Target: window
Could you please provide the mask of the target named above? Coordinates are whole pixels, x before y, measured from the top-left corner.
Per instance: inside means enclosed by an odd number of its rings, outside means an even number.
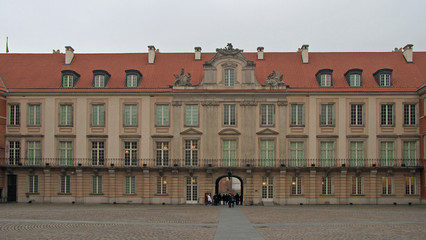
[[[262,199],[273,199],[274,188],[273,181],[273,177],[269,176],[263,176],[262,179]]]
[[[141,84],[140,83],[142,77],[142,74],[137,70],[126,70],[126,81],[125,86],[128,87],[137,87]]]
[[[407,166],[416,166],[417,156],[417,141],[403,141],[403,163]]]
[[[227,88],[228,87],[234,86],[235,80],[235,70],[233,69],[224,69],[224,84]]]
[[[137,126],[138,118],[137,104],[124,104],[124,126]]]
[[[322,177],[321,187],[323,196],[324,195],[329,195],[333,194],[332,186],[333,187],[332,181],[332,177],[330,176],[324,176],[326,177]]]
[[[349,86],[354,87],[360,87],[361,85],[361,75],[359,74],[351,74],[349,77]]]
[[[65,74],[67,75],[63,75],[62,80],[63,80],[62,83],[62,87],[65,88],[70,88],[74,87],[74,76],[70,74]]]
[[[236,105],[234,104],[225,104],[224,107],[224,119],[223,124],[226,126],[232,126],[236,125]]]
[[[291,194],[294,195],[301,195],[302,193],[302,177],[300,176],[293,176],[291,182]]]
[[[192,104],[185,106],[185,126],[197,126],[199,125],[198,116],[198,105]]]
[[[124,144],[124,165],[127,166],[136,166],[137,164],[137,142],[135,141],[125,141]]]
[[[156,109],[157,118],[156,125],[159,126],[169,126],[169,105],[167,104],[157,104]]]
[[[350,162],[349,163],[351,167],[359,167],[364,166],[364,142],[362,141],[350,141],[349,146],[349,158]]]
[[[359,176],[353,176],[352,179],[352,195],[363,195],[364,191],[363,190],[363,177]]]
[[[94,78],[94,87],[105,87],[105,75],[95,75]]]
[[[60,193],[63,194],[70,194],[70,185],[71,179],[69,175],[64,175],[60,176]]]
[[[391,86],[391,75],[389,74],[380,74],[380,86],[382,86],[386,87]]]
[[[223,140],[223,150],[222,148],[223,163],[222,161],[223,166],[236,166],[236,149],[237,145],[236,144],[236,140]]]
[[[334,143],[335,145],[334,141],[321,141],[320,144],[320,165],[323,167],[330,167],[334,166],[335,148]]]
[[[18,165],[20,162],[20,142],[18,141],[9,141],[9,149],[8,153],[9,163],[11,165]]]
[[[350,111],[351,117],[350,115],[351,125],[354,126],[361,126],[364,124],[363,121],[363,105],[361,104],[351,104],[351,113]]]
[[[33,165],[41,165],[41,142],[39,141],[28,141],[27,144],[27,157],[28,163],[26,164]]]
[[[377,71],[376,71],[373,75],[377,83],[380,87],[391,87],[392,85],[392,69],[381,69]]]
[[[321,126],[333,126],[334,124],[334,104],[321,104],[321,108],[320,123]]]
[[[187,203],[197,203],[198,195],[198,181],[197,177],[186,177],[186,199]]]
[[[38,193],[38,175],[29,175],[28,178],[28,193]]]
[[[274,148],[274,140],[261,140],[260,143],[260,162],[261,166],[273,166],[274,162],[274,155],[275,157]]]
[[[199,149],[198,144],[198,140],[185,140],[185,162],[185,166],[198,166],[198,155]]]
[[[406,176],[405,179],[405,191],[406,195],[413,195],[417,194],[416,191],[416,177],[412,176]]]
[[[92,150],[91,148],[92,156],[92,166],[95,166],[104,165],[105,151],[105,143],[102,141],[93,141],[92,144]]]
[[[393,112],[394,104],[381,104],[381,125],[384,126],[393,126],[394,123],[393,118]]]
[[[270,126],[274,125],[275,112],[274,105],[272,104],[262,104],[261,107],[261,125],[264,126]]]
[[[92,109],[92,118],[91,125],[94,126],[104,126],[105,124],[105,105],[103,104],[93,104],[91,105]]]
[[[381,141],[380,144],[380,160],[381,166],[394,166],[394,142],[392,141]]]
[[[73,105],[71,104],[60,104],[59,108],[59,112],[60,116],[59,117],[59,125],[62,126],[72,126],[73,124]]]
[[[159,166],[168,166],[169,164],[169,142],[156,142],[156,165]]]
[[[28,107],[28,125],[31,126],[40,126],[41,122],[40,113],[40,104],[29,104]]]
[[[303,126],[304,124],[304,105],[302,104],[291,104],[291,119],[290,124],[293,126]]]
[[[73,162],[73,150],[72,141],[60,141],[59,144],[59,164],[62,166],[71,166]]]
[[[14,126],[19,126],[20,124],[20,108],[19,104],[10,104],[9,107],[9,125]]]
[[[110,75],[107,71],[101,70],[94,70],[93,73],[93,84],[92,86],[96,88],[102,88],[107,86],[110,76]]]
[[[382,194],[385,195],[389,195],[393,194],[393,190],[392,185],[393,185],[392,181],[392,177],[390,176],[383,176],[382,179]]]
[[[157,179],[157,194],[163,195],[167,194],[167,180],[165,176],[158,176]]]
[[[305,152],[304,146],[304,142],[290,142],[290,150],[289,148],[290,156],[290,161],[289,163],[291,167],[301,167],[305,166],[304,159],[304,150]]]
[[[332,80],[330,79],[332,79],[330,74],[321,74],[320,77],[320,86],[323,87],[331,87],[332,85]]]
[[[135,179],[136,181],[135,176],[125,176],[125,194],[135,194],[135,182],[136,184]]]
[[[102,194],[103,192],[102,188],[103,184],[103,180],[102,176],[94,175],[96,176],[92,176],[92,194]]]
[[[417,117],[416,104],[404,104],[404,125],[409,126],[414,126],[418,123],[416,121]]]

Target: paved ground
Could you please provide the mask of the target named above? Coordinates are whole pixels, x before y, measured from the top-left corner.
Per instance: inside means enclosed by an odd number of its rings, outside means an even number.
[[[109,205],[105,204],[95,205],[47,204],[0,204],[0,239],[179,239],[198,239],[202,240],[229,239],[346,239],[426,239],[426,206],[410,206],[406,205],[388,206],[330,206],[276,206],[272,207],[250,206],[237,206],[230,208],[223,206],[175,206],[167,205],[163,206],[151,205]]]

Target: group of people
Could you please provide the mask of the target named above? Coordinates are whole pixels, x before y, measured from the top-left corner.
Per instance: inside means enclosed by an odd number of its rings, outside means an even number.
[[[241,197],[238,192],[234,196],[234,193],[229,193],[219,194],[221,193],[214,195],[212,200],[211,195],[207,195],[207,204],[211,204],[216,206],[219,205],[227,205],[231,208],[232,206],[233,208],[235,204],[238,205],[242,205],[242,200],[243,202],[242,195]]]

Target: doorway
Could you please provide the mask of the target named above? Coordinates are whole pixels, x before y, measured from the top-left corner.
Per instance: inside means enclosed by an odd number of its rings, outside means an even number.
[[[16,202],[17,200],[17,175],[10,174],[12,175],[7,175],[7,202]]]
[[[237,176],[222,176],[218,178],[217,178],[215,186],[215,194],[221,194],[222,196],[225,194],[232,194],[236,195],[238,194],[240,200],[240,204],[242,205],[244,200],[243,196],[244,190],[243,186],[243,182],[241,178]]]

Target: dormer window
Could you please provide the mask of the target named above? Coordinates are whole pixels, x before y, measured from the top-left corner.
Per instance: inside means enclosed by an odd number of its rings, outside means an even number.
[[[63,71],[62,72],[62,80],[61,87],[64,88],[73,88],[76,84],[80,76],[80,75],[73,71],[69,70],[65,70]]]
[[[392,82],[392,69],[381,69],[374,73],[373,76],[375,77],[376,81],[380,87],[390,87],[393,85]]]
[[[94,87],[105,87],[105,76],[103,75],[95,75],[94,83]]]
[[[93,87],[98,88],[106,87],[109,79],[110,78],[110,74],[107,72],[103,70],[94,70],[93,73]]]
[[[362,70],[360,69],[351,69],[345,73],[345,77],[347,82],[350,87],[361,87],[362,85]]]
[[[126,70],[126,81],[125,86],[128,87],[138,87],[141,81],[142,75],[139,71],[135,70]]]
[[[227,68],[229,69],[224,69],[224,83],[226,87],[234,86],[235,82],[235,71],[236,70],[232,69]]]
[[[318,72],[316,75],[319,86],[324,87],[332,87],[332,74],[333,70],[329,69],[323,69],[319,71]]]

